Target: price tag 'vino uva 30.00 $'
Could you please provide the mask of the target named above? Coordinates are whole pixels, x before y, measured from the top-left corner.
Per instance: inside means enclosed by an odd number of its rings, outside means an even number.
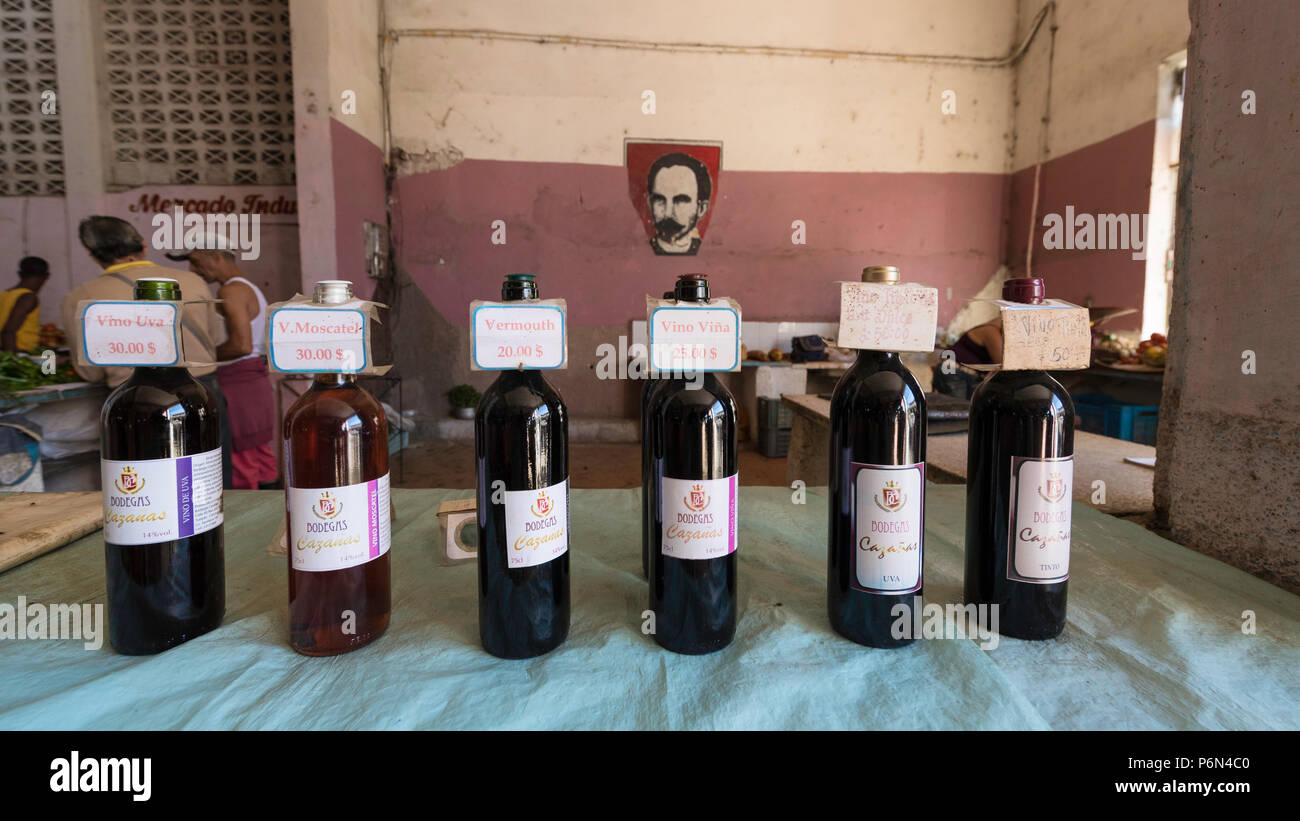
[[[471,366],[472,370],[559,369],[567,367],[566,320],[566,304],[563,299],[506,303],[477,301],[471,302]]]
[[[270,312],[268,329],[270,366],[273,370],[286,373],[356,373],[368,370],[367,315],[359,308],[341,305],[328,307],[279,307]]]
[[[704,303],[668,302],[650,299],[647,321],[652,371],[678,373],[735,371],[740,369],[740,338],[741,318],[739,306],[731,299],[720,298]]]
[[[183,364],[179,336],[179,329],[182,303],[163,301],[86,301],[79,304],[82,345],[77,353],[84,364],[101,367],[178,366]]]

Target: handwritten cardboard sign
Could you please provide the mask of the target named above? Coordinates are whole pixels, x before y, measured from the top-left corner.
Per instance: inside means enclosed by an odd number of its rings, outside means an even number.
[[[499,302],[476,300],[471,303],[471,370],[550,369],[567,369],[567,305],[564,299]]]
[[[837,346],[848,348],[888,351],[928,352],[934,349],[937,319],[938,289],[911,283],[886,283],[841,281],[840,319]]]
[[[183,301],[81,300],[77,307],[78,322],[81,329],[81,345],[72,352],[80,364],[104,367],[164,367],[206,363],[190,363],[185,360],[181,338]]]
[[[275,372],[297,374],[312,373],[383,374],[392,366],[376,366],[371,359],[371,321],[378,321],[375,308],[384,306],[364,300],[353,300],[347,303],[322,305],[300,294],[290,300],[269,306],[267,328],[268,369]]]
[[[683,302],[647,297],[647,328],[649,339],[651,372],[675,372],[680,373],[737,371],[741,369],[740,350],[741,311],[738,303],[728,298],[717,298],[704,302]]]
[[[1085,369],[1090,365],[1091,335],[1088,309],[1058,300],[1048,300],[1036,305],[994,300],[1000,309],[1004,336],[1002,370],[1068,370]]]

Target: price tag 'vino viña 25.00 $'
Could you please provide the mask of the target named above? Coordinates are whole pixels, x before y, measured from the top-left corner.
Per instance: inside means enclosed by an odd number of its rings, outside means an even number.
[[[725,372],[740,371],[741,313],[740,305],[730,298],[720,297],[697,303],[683,302],[647,297],[647,328],[652,372],[665,373]]]
[[[471,370],[511,370],[516,369],[543,370],[567,368],[566,302],[562,298],[503,302],[476,300],[471,302]]]

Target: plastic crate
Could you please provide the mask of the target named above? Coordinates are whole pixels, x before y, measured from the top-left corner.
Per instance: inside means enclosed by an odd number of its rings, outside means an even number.
[[[1156,445],[1156,432],[1158,425],[1158,407],[1119,404],[1107,409],[1107,431],[1106,435],[1143,444]]]
[[[758,450],[765,456],[771,458],[782,458],[787,456],[791,438],[791,429],[761,428],[758,439]]]
[[[792,427],[793,421],[793,411],[784,405],[779,398],[758,397],[758,425],[760,429],[768,428],[773,429],[787,429]]]
[[[1076,429],[1143,444],[1155,445],[1158,422],[1158,407],[1124,403],[1102,394],[1081,394],[1073,398],[1076,414],[1075,425]]]
[[[1075,429],[1102,435],[1106,435],[1106,410],[1109,405],[1113,404],[1117,401],[1108,396],[1100,394],[1081,394],[1073,397],[1075,411]]]

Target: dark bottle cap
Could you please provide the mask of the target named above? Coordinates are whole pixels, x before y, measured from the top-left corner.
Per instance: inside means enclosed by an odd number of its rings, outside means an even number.
[[[674,296],[679,301],[703,302],[709,300],[709,287],[706,274],[698,273],[680,275],[675,287]]]
[[[539,299],[539,294],[534,273],[513,273],[506,275],[501,294],[502,301],[514,301]]]
[[[134,285],[134,300],[163,301],[178,301],[182,299],[179,284],[176,279],[156,277],[138,279]]]
[[[670,300],[675,298],[675,294],[674,291],[667,291],[663,293],[662,298],[665,300]]]
[[[1015,278],[1004,281],[1002,293],[1002,298],[1007,301],[1028,304],[1038,304],[1044,301],[1045,297],[1044,281],[1040,278],[1031,277],[1027,278]]]

